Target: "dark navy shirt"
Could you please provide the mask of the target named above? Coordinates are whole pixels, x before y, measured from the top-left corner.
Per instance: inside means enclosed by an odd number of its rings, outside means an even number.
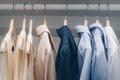
[[[56,61],[56,80],[79,80],[79,76],[78,63],[78,59],[77,46],[73,37],[70,30],[67,26],[64,26],[59,29],[57,29],[57,32],[61,40],[57,56]]]

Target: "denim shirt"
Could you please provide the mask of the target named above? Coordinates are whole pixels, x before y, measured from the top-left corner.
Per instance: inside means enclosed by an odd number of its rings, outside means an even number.
[[[92,53],[92,48],[91,39],[91,35],[87,26],[81,25],[76,26],[75,28],[77,32],[79,37],[78,50],[79,58],[78,56],[79,62],[79,68],[81,75],[80,73],[81,77],[80,75],[80,80],[89,80],[90,72],[91,59]]]
[[[109,80],[120,80],[120,44],[116,35],[111,26],[107,26],[103,29],[105,29],[106,37],[107,35],[108,47],[108,55],[109,53],[108,58],[109,72]]]
[[[79,76],[78,65],[78,57],[77,50],[77,46],[73,37],[70,30],[67,26],[64,26],[59,29],[57,29],[57,32],[59,36],[61,39],[61,40],[57,56],[56,61],[56,74],[57,78],[55,79],[60,80],[79,80]]]
[[[96,23],[92,24],[89,28],[92,36],[93,41],[92,39],[92,44],[93,52],[92,57],[91,72],[91,77],[90,75],[91,80],[108,80],[108,74],[109,74],[108,70],[108,66],[107,59],[106,60],[107,54],[106,56],[107,52],[107,44],[105,35],[103,27],[100,23]]]

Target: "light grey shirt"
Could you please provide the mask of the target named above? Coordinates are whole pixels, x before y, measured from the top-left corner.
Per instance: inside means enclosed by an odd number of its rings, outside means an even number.
[[[90,72],[91,59],[92,53],[91,37],[91,35],[89,31],[89,28],[87,26],[81,25],[76,26],[75,28],[77,32],[79,37],[78,50],[78,54],[79,66],[80,76],[80,80],[89,80]]]

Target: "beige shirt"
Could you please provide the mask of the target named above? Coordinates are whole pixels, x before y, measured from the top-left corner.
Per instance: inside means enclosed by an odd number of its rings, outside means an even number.
[[[35,60],[34,73],[35,80],[56,80],[55,77],[56,77],[55,64],[54,57],[55,53],[55,49],[52,36],[51,35],[46,25],[40,25],[40,26],[36,28],[36,31],[39,37],[39,44]]]
[[[27,61],[26,56],[27,56],[25,52],[27,52],[24,50],[26,50],[25,46],[26,48],[25,44],[26,46],[26,32],[25,31],[21,31],[21,32],[18,37],[17,41],[17,45],[16,48],[17,46],[16,51],[16,58],[15,62],[16,60],[15,67],[15,75],[14,80],[27,80],[27,71],[26,73],[27,69],[26,59]]]
[[[34,72],[33,71],[34,61],[33,48],[33,38],[32,34],[28,34],[27,38],[26,51],[28,58],[28,80],[34,80]]]
[[[12,50],[12,48],[14,44],[12,43],[14,43],[12,39],[12,35],[8,33],[7,33],[2,43],[1,48],[4,44],[4,50],[2,50],[3,54],[2,52],[2,67],[1,71],[2,69],[1,74],[1,80],[13,80],[14,78],[14,72],[15,64],[14,66],[15,62],[14,63],[15,60],[15,56]]]

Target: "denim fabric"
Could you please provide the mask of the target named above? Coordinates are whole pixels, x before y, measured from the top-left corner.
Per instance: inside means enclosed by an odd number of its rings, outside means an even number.
[[[90,26],[90,30],[92,37],[93,41],[92,39],[92,44],[93,52],[92,57],[91,72],[90,80],[108,80],[108,73],[109,75],[108,67],[107,58],[106,60],[107,54],[107,44],[105,35],[104,30],[102,25],[98,23],[95,23]]]
[[[106,26],[105,28],[105,32],[107,37],[108,45],[108,58],[109,72],[109,80],[120,80],[120,44],[116,35],[111,26]]]
[[[55,79],[60,80],[79,80],[79,76],[78,63],[78,57],[77,50],[77,46],[73,37],[70,30],[67,26],[64,26],[59,29],[57,29],[57,32],[59,36],[61,39],[61,40],[57,56],[56,61],[56,74],[57,78]]]
[[[87,26],[81,25],[77,26],[75,28],[77,32],[79,37],[78,50],[79,58],[78,56],[79,61],[79,65],[80,75],[80,80],[89,80],[90,72],[91,59],[92,55],[92,48],[91,39],[91,35]]]

